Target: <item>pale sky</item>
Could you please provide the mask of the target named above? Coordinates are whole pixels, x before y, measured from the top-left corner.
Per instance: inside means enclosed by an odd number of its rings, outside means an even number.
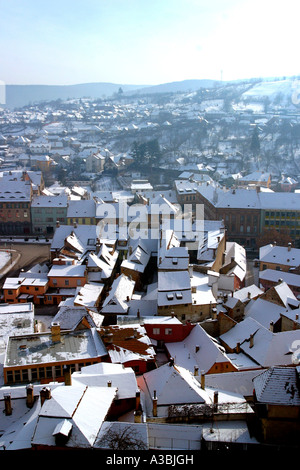
[[[0,81],[9,84],[37,84],[60,85],[97,82],[151,85],[188,79],[218,79],[231,80],[245,78],[299,75],[299,24],[300,2],[296,0],[91,0],[0,0]]]

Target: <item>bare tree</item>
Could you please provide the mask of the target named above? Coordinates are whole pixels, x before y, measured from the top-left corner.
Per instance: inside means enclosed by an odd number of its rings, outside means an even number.
[[[121,423],[111,423],[109,428],[101,438],[99,442],[100,446],[108,449],[117,450],[143,450],[147,449],[145,442],[140,438],[134,426],[130,425],[124,426],[125,427],[118,425]]]

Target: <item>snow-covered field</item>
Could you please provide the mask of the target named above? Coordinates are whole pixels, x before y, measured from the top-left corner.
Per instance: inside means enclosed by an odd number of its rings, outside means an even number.
[[[10,253],[4,251],[0,251],[0,270],[4,268],[6,264],[10,261]]]
[[[289,79],[289,80],[268,81],[264,81],[255,85],[250,89],[242,94],[242,98],[256,98],[269,97],[270,100],[274,99],[280,92],[285,99],[292,100],[293,95],[294,97],[297,91],[299,95],[300,84],[298,80]]]

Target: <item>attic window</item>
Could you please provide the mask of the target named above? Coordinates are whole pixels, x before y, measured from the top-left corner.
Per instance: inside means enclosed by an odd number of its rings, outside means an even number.
[[[180,292],[181,293],[176,293],[176,298],[178,299],[182,299],[182,293]]]
[[[176,265],[178,264],[178,258],[173,258],[172,261],[173,264]]]
[[[167,299],[169,300],[173,300],[174,296],[173,294],[167,294]]]
[[[52,434],[55,438],[57,444],[64,445],[68,440],[70,436],[70,434],[72,430],[73,425],[72,424],[69,420],[65,419],[61,421],[60,421],[55,428]]]

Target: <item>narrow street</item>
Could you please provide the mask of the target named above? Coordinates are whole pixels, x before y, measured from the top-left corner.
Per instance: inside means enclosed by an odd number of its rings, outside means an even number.
[[[254,284],[259,287],[259,268],[255,266],[255,264],[254,260],[247,260],[247,270],[245,282],[245,286],[249,286],[253,284]]]

